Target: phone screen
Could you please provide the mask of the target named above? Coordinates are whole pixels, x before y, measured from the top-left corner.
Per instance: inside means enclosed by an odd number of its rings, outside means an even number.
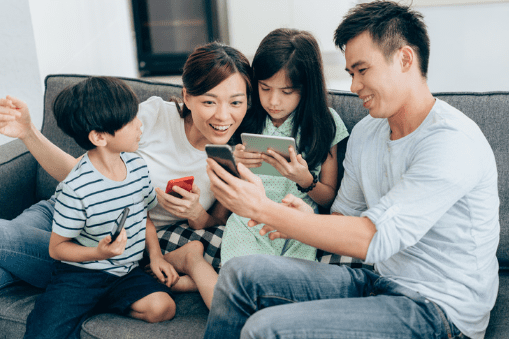
[[[234,159],[232,147],[228,145],[218,145],[208,144],[205,146],[205,150],[209,158],[213,159],[231,174],[235,176],[241,178],[239,173]]]

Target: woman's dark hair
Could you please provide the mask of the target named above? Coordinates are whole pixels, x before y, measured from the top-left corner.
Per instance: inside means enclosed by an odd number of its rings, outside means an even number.
[[[182,80],[183,86],[189,95],[194,96],[202,95],[215,87],[235,73],[239,73],[246,83],[246,88],[248,99],[252,90],[251,81],[252,72],[248,59],[240,52],[233,48],[218,42],[212,42],[205,45],[195,48],[188,58],[183,68]],[[183,119],[191,113],[184,103],[181,110],[179,105],[177,105],[180,114]]]
[[[423,17],[421,13],[411,10],[409,6],[401,5],[391,1],[373,1],[375,2],[363,3],[358,5],[349,10],[338,27],[335,32],[334,39],[335,44],[343,53],[347,43],[354,38],[366,31],[370,34],[374,42],[380,49],[385,56],[386,60],[391,61],[395,51],[406,45],[410,46],[417,54],[421,73],[424,78],[427,78],[430,49],[430,43]]]
[[[75,140],[77,144],[87,151],[96,147],[88,140],[90,131],[105,132],[113,135],[120,129],[133,120],[137,114],[139,101],[135,93],[126,83],[119,79],[111,77],[90,77],[61,91],[56,98],[53,105],[53,111],[58,127]]]
[[[327,159],[336,131],[335,123],[327,103],[327,93],[325,84],[321,54],[317,41],[309,32],[284,28],[274,30],[265,37],[260,44],[255,54],[252,65],[253,69],[253,92],[252,105],[236,133],[234,140],[238,140],[241,132],[261,133],[265,125],[267,114],[260,102],[258,87],[258,81],[268,79],[281,70],[285,72],[293,88],[300,90],[301,99],[296,109],[292,134],[295,139],[300,132],[300,141],[297,145],[297,152],[304,154],[310,170],[321,164]]]

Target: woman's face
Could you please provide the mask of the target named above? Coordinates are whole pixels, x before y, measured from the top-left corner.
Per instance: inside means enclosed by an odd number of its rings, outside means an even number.
[[[189,142],[197,149],[203,150],[206,144],[226,144],[240,124],[246,113],[247,109],[247,93],[246,82],[239,73],[235,73],[215,87],[202,95],[196,96],[188,95],[184,87],[183,92],[184,102],[191,112],[192,122],[190,127],[186,131]]]

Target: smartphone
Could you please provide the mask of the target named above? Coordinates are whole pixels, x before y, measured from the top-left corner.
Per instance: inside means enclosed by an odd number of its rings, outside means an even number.
[[[287,147],[291,146],[297,151],[295,140],[293,137],[274,136],[257,134],[243,133],[241,135],[242,143],[246,146],[245,150],[249,152],[258,152],[267,154],[267,149],[270,148],[284,157],[288,162],[290,159],[290,155]],[[256,174],[275,176],[282,176],[276,168],[266,162],[262,162],[260,167],[251,168],[251,171]]]
[[[291,146],[296,150],[296,146],[295,139],[291,137],[274,136],[257,134],[246,133],[241,134],[242,143],[246,146],[246,151],[250,152],[254,152],[267,153],[267,149],[269,148],[275,151],[280,154],[288,160],[290,160],[290,155],[288,149],[289,146]]]
[[[205,146],[205,150],[209,158],[213,159],[224,168],[231,174],[239,178],[241,178],[237,168],[233,154],[233,148],[229,145],[223,145],[207,144]]]
[[[129,208],[126,206],[115,221],[113,230],[112,228],[112,233],[111,242],[114,242],[117,238],[121,232],[121,231],[124,227],[125,222],[129,212]]]
[[[173,187],[176,186],[180,187],[188,191],[189,192],[191,191],[194,180],[194,176],[187,176],[189,177],[184,177],[177,179],[172,179],[168,181],[165,192],[173,196],[180,198],[182,198],[182,196],[173,190]]]

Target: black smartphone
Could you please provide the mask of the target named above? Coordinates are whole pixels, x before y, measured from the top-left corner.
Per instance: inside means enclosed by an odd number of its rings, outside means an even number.
[[[233,148],[229,145],[222,145],[208,144],[204,146],[208,157],[213,159],[224,168],[231,174],[239,178],[241,178],[237,168],[233,154]]]
[[[124,227],[125,222],[129,212],[129,208],[126,206],[115,221],[113,230],[112,228],[112,233],[111,242],[114,242],[117,238]]]

